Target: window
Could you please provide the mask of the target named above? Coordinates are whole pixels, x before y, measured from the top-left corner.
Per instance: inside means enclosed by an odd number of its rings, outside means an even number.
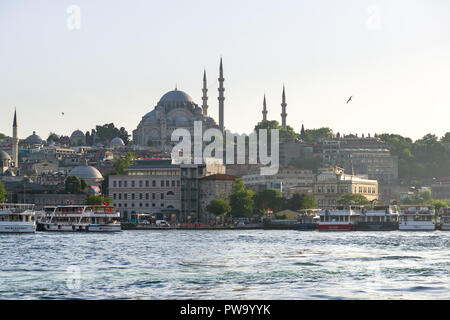
[[[175,180],[172,180],[172,187],[175,187]]]
[[[180,187],[180,180],[177,180],[177,187]]]
[[[127,185],[127,181],[124,181],[124,186],[126,189]]]
[[[156,187],[156,182],[154,179],[152,182],[152,186],[155,187]]]
[[[120,181],[118,183],[120,189],[122,186],[122,181]]]
[[[113,181],[113,187],[116,187],[117,183],[116,181]]]
[[[123,199],[122,198],[122,194],[120,192],[118,195],[119,200]]]
[[[149,198],[149,193],[148,194],[147,192],[145,197],[147,201]]]
[[[141,179],[139,182],[139,187],[142,188],[143,186],[143,182]]]
[[[131,181],[131,187],[133,187],[134,189],[135,185],[135,181],[133,181],[135,180]]]
[[[161,187],[164,187],[164,180],[161,180],[160,185],[161,183]]]
[[[143,194],[141,192],[139,195],[139,199],[143,199]]]
[[[168,197],[170,195],[174,195],[174,192],[172,191],[168,191],[167,193]]]
[[[145,186],[148,187],[149,187],[149,181],[147,179],[146,182]]]
[[[133,192],[131,195],[131,199],[134,200],[135,199],[135,195]]]
[[[169,187],[170,187],[170,181],[168,180],[166,180],[166,186]]]
[[[164,193],[159,194],[161,195],[160,199],[164,199]]]
[[[155,199],[155,193],[152,193],[152,199]]]

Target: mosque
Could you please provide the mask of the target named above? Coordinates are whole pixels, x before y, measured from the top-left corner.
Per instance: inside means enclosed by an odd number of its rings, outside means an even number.
[[[219,72],[219,124],[211,117],[208,116],[208,104],[206,70],[203,76],[203,87],[202,106],[197,105],[188,94],[176,88],[172,91],[166,93],[161,98],[153,110],[142,117],[137,129],[133,131],[133,141],[135,145],[162,147],[170,143],[172,133],[175,129],[182,128],[187,129],[193,136],[194,125],[194,121],[201,121],[203,130],[211,128],[215,128],[224,132],[224,87],[223,66],[221,58]]]

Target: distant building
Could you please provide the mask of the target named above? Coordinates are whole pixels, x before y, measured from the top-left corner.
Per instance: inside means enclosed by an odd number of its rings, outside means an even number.
[[[212,163],[197,165],[172,164],[171,160],[161,160],[152,159],[148,160],[138,160],[126,170],[126,175],[109,175],[109,196],[114,199],[114,204],[125,219],[131,218],[131,215],[139,213],[147,213],[171,221],[198,221],[200,208],[199,197],[199,178],[208,174],[225,173],[225,166]]]
[[[345,174],[343,169],[338,167],[324,167],[319,169],[318,173],[316,176],[314,184],[314,196],[318,204],[319,208],[324,208],[336,206],[339,199],[343,194],[361,194],[367,198],[370,201],[378,199],[378,183],[376,180],[372,180],[358,176]]]
[[[77,130],[73,132],[70,137],[70,144],[73,146],[81,146],[86,144],[86,138],[85,134],[81,131],[79,130]]]
[[[431,186],[431,194],[433,199],[450,199],[450,177],[448,177],[444,178],[436,179]]]
[[[301,169],[293,167],[280,167],[276,175],[261,175],[259,170],[257,169],[242,177],[245,185],[256,192],[268,189],[277,189],[281,191],[285,197],[289,197],[293,195],[288,191],[294,187],[304,187],[305,193],[309,193],[312,191],[314,182],[314,175],[311,169]],[[280,189],[276,187],[280,185]]]
[[[77,176],[78,178],[86,180],[88,186],[100,186],[102,182],[104,179],[100,172],[95,168],[91,166],[85,166],[79,166],[73,169],[69,174],[69,176]]]
[[[382,140],[377,137],[361,137],[351,136],[349,137],[339,137],[326,140],[323,143],[323,165],[328,166],[337,166],[343,168],[346,173],[357,175],[366,175],[370,179],[377,180],[381,186],[394,185],[398,183],[398,157],[392,156],[387,146]]]
[[[214,199],[227,199],[231,193],[232,186],[237,178],[233,176],[225,174],[214,174],[203,177],[199,179],[199,191],[200,213],[200,221],[205,223],[210,221],[215,218],[215,217],[206,210],[206,206]]]

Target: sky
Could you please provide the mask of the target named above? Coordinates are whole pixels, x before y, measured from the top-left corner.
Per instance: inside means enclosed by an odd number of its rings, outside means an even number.
[[[125,127],[130,134],[145,114],[153,109],[162,95],[176,86],[190,95],[201,106],[203,69],[208,75],[209,114],[218,121],[218,85],[219,59],[223,58],[225,82],[225,127],[233,132],[249,133],[262,118],[262,104],[264,93],[267,98],[268,118],[281,122],[281,98],[283,83],[286,88],[288,123],[298,133],[302,124],[307,128],[329,127],[336,133],[395,133],[417,139],[430,132],[442,137],[450,128],[450,0],[270,0],[209,0],[169,1],[131,0],[127,1],[101,0],[0,0],[0,131],[11,136],[14,108],[17,108],[20,138],[25,138],[34,131],[46,140],[50,132],[67,135],[76,130],[89,131],[96,126],[112,122],[118,127]],[[352,102],[345,104],[351,95]]]

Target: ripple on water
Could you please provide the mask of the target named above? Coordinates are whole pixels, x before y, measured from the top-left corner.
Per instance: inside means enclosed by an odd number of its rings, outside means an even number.
[[[3,257],[0,261],[0,299],[190,299],[195,297],[206,299],[386,299],[406,298],[429,299],[449,298],[450,268],[450,233],[438,233],[379,232],[329,233],[285,231],[241,230],[224,231],[158,231],[153,232],[137,231],[126,231],[115,234],[81,234],[37,233],[33,235],[0,235],[0,249]],[[79,273],[68,272],[68,266],[79,266]],[[68,287],[74,281],[79,283],[80,289]]]

